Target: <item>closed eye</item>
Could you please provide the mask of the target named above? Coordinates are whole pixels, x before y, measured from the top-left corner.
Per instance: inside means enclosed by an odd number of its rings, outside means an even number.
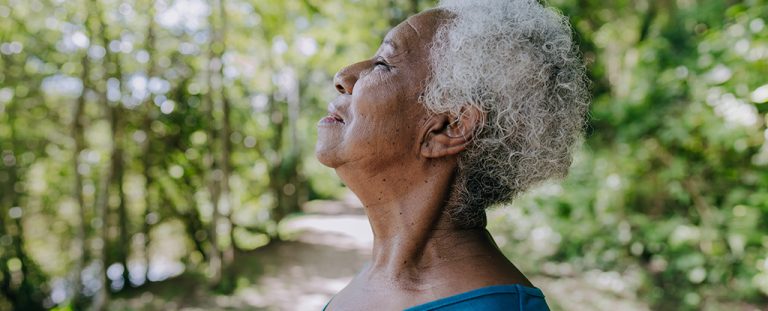
[[[381,58],[378,58],[374,64],[377,67],[382,66],[386,69],[390,69],[392,66],[385,61]]]

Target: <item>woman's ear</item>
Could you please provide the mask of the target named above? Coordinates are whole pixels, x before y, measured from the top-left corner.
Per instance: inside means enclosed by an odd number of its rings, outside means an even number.
[[[437,158],[457,154],[466,149],[466,147],[471,141],[476,133],[482,127],[485,122],[485,113],[475,106],[465,106],[460,111],[458,115],[448,114],[441,114],[435,115],[428,121],[427,130],[421,145],[421,156],[428,158]]]

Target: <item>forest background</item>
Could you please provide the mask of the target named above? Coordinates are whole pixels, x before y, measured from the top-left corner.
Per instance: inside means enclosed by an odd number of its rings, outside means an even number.
[[[113,298],[180,275],[194,275],[213,292],[226,296],[243,286],[230,269],[241,255],[291,239],[282,235],[281,223],[302,213],[305,202],[336,199],[346,192],[338,178],[314,159],[315,124],[334,95],[331,76],[344,65],[372,55],[386,31],[409,15],[436,4],[430,0],[277,0],[2,0],[0,4],[0,310],[77,309],[106,309]],[[731,303],[768,307],[768,1],[759,0],[616,0],[552,0],[548,3],[569,16],[593,80],[593,100],[587,134],[567,180],[545,184],[511,205],[493,210],[489,225],[505,251],[529,274],[559,277],[596,273],[610,289],[629,290],[655,310],[720,309]]]

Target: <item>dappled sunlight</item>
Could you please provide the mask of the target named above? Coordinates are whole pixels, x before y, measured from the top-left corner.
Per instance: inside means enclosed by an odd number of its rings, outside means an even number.
[[[229,295],[221,295],[204,291],[206,284],[198,284],[187,276],[174,277],[147,284],[145,289],[113,302],[115,308],[128,307],[143,310],[152,310],[159,307],[186,310],[218,310],[227,309],[250,310],[319,310],[340,290],[351,280],[369,258],[370,244],[372,239],[367,220],[360,212],[360,207],[337,201],[318,201],[306,204],[312,213],[291,217],[281,226],[282,234],[292,240],[272,243],[251,251],[236,254],[236,261],[232,269],[236,289]],[[162,271],[172,272],[173,264]],[[148,297],[147,292],[153,292],[154,296]]]
[[[437,0],[345,1],[210,0],[6,0],[0,4],[0,310],[233,310],[318,310],[369,262],[373,236],[363,207],[335,173],[314,158],[317,125],[335,96],[334,74],[348,63],[371,57],[389,29],[413,13],[434,6]],[[569,17],[592,82],[589,124],[566,179],[545,183],[507,205],[488,210],[488,227],[503,252],[543,290],[554,310],[762,310],[768,303],[768,44],[766,1],[597,1],[549,0],[550,4]]]
[[[334,294],[341,290],[352,279],[351,277],[333,278],[308,277],[303,273],[293,273],[289,276],[271,277],[265,277],[259,282],[260,288],[253,287],[249,287],[239,290],[234,296],[251,306],[258,307],[271,307],[283,310],[321,310]]]
[[[369,223],[366,216],[362,215],[309,215],[288,220],[283,226],[284,230],[289,231],[296,231],[300,232],[300,236],[298,240],[309,243],[330,246],[347,249],[364,250],[370,250],[373,243],[373,237]]]

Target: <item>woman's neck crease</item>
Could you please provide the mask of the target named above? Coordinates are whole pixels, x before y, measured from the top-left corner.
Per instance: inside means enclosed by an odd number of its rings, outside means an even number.
[[[374,237],[372,261],[368,271],[371,278],[382,278],[404,287],[418,286],[424,277],[443,265],[461,260],[459,249],[473,244],[465,241],[482,236],[483,229],[463,230],[453,225],[450,220],[450,216],[445,212],[445,206],[454,178],[453,172],[429,163],[424,163],[420,167],[395,175],[383,173],[391,170],[366,176],[346,176],[343,171],[339,172],[347,184],[358,196],[364,206],[370,222]]]

